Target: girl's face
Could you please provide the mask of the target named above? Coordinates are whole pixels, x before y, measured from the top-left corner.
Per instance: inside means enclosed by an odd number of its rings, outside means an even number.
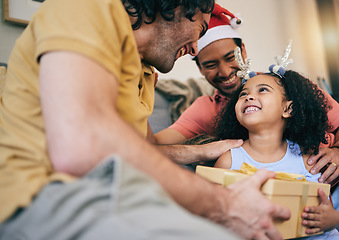
[[[268,75],[257,75],[247,81],[239,95],[235,108],[237,118],[241,125],[248,129],[252,127],[262,126],[267,129],[271,126],[279,126],[284,127],[286,118],[290,117],[291,107],[292,101],[285,100],[284,91],[283,87],[279,85],[276,81],[278,81],[275,77]]]

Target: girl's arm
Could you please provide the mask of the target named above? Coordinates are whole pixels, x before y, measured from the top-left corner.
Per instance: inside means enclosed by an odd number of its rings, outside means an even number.
[[[232,164],[232,162],[231,151],[228,151],[226,152],[219,157],[214,166],[214,167],[221,168],[230,169]]]
[[[332,204],[328,198],[325,194],[322,189],[318,188],[318,194],[321,200],[320,204],[319,206],[305,207],[304,211],[302,214],[303,221],[302,224],[307,227],[306,232],[308,234],[314,234],[318,232],[335,228],[339,223],[339,212],[335,209],[334,209]]]

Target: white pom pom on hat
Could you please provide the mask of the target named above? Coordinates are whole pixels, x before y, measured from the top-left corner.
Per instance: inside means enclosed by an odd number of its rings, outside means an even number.
[[[236,30],[243,24],[243,20],[241,18],[239,14],[235,14],[235,17],[231,19],[230,20],[230,24],[232,28]]]

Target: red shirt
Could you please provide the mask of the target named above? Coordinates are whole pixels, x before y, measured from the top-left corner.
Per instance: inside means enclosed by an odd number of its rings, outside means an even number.
[[[175,129],[183,135],[188,139],[200,134],[206,134],[213,135],[213,119],[224,105],[230,100],[221,94],[216,89],[213,96],[202,96],[196,99],[191,106],[184,111],[176,122],[172,124],[169,128]]]

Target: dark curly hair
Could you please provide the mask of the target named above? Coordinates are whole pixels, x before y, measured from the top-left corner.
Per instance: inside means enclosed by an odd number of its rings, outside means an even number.
[[[266,74],[275,77],[277,83],[283,87],[285,99],[293,102],[291,116],[287,121],[287,125],[283,134],[283,139],[287,139],[298,144],[301,148],[303,154],[311,153],[316,155],[319,151],[319,144],[323,143],[327,144],[327,140],[325,137],[325,132],[331,128],[328,122],[327,112],[331,108],[328,104],[323,92],[313,83],[308,79],[296,72],[288,70],[282,78],[275,74],[265,73]],[[239,139],[248,140],[248,130],[239,123],[236,117],[235,106],[238,100],[240,92],[242,91],[243,86],[235,92],[230,100],[217,116],[214,121],[215,127],[215,134],[222,139]]]
[[[175,11],[177,7],[181,6],[184,14],[185,12],[185,17],[191,21],[194,21],[193,17],[199,10],[203,13],[210,13],[213,11],[215,0],[121,0],[128,14],[133,17],[137,17],[137,21],[131,26],[135,30],[139,28],[143,22],[147,24],[152,24],[155,20],[158,12],[166,21],[172,21],[175,16]],[[147,18],[147,20],[143,20],[143,16]]]

